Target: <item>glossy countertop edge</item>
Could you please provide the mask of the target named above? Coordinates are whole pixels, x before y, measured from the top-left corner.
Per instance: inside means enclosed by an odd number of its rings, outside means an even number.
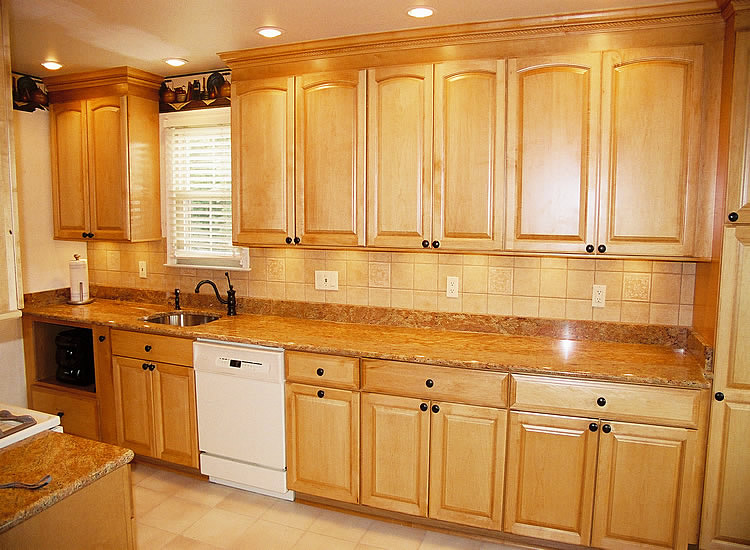
[[[63,433],[46,431],[8,446],[0,451],[0,483],[15,481],[33,482],[48,474],[52,474],[52,480],[47,486],[33,491],[22,489],[3,489],[0,495],[0,534],[21,523],[132,461],[134,454],[132,450]],[[90,464],[80,464],[84,457]],[[77,472],[82,466],[87,466],[86,470]],[[35,455],[39,455],[37,460],[29,460]]]
[[[538,336],[526,336],[359,324],[251,314],[241,314],[231,318],[224,313],[219,320],[193,327],[177,327],[146,322],[145,316],[171,311],[164,305],[98,299],[87,305],[52,304],[27,306],[23,314],[59,321],[106,326],[117,329],[187,338],[197,338],[278,347],[288,350],[335,354],[513,373],[548,374],[587,379],[702,389],[711,387],[700,364],[687,350],[656,345],[564,340]],[[185,309],[184,311],[217,314],[216,310]]]

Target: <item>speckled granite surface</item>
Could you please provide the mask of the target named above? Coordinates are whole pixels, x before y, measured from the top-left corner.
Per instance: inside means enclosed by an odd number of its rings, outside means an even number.
[[[0,484],[16,481],[34,483],[46,475],[52,475],[52,481],[46,486],[37,490],[13,489],[0,489],[0,534],[40,512],[102,477],[130,462],[134,456],[131,450],[66,434],[47,431],[36,435],[0,450]]]
[[[80,306],[55,303],[27,303],[24,313],[57,320],[96,324],[140,332],[282,347],[291,350],[369,357],[467,368],[566,375],[584,378],[696,388],[706,388],[710,386],[703,373],[703,365],[684,349],[670,346],[562,339],[539,336],[518,335],[336,322],[267,315],[241,314],[235,317],[222,316],[219,320],[195,327],[174,327],[144,322],[143,317],[171,309],[163,305],[106,300],[99,298],[91,304]]]

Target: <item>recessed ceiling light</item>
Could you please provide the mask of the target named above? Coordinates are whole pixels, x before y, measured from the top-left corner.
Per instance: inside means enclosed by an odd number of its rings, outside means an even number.
[[[434,15],[434,9],[426,6],[417,6],[408,10],[407,13],[410,16],[416,18],[425,18]]]
[[[180,58],[167,58],[169,59],[165,59],[165,63],[166,63],[171,66],[175,67],[179,67],[184,65],[188,62],[186,59]]]
[[[48,60],[40,64],[43,66],[47,69],[50,70],[57,70],[61,68],[63,66],[60,63],[52,60]]]
[[[267,26],[256,28],[256,32],[262,36],[268,38],[273,38],[280,35],[285,31],[282,29],[277,27]]]

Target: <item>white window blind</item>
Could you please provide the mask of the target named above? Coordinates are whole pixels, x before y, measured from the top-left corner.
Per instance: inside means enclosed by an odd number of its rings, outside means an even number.
[[[231,132],[228,109],[216,109],[223,113],[191,112],[170,114],[162,117],[162,151],[167,231],[168,264],[175,265],[240,268],[247,267],[247,250],[232,246],[231,169]]]

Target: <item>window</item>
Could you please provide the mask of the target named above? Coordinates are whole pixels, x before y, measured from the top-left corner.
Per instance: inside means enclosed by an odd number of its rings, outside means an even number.
[[[248,250],[232,246],[231,169],[231,141],[230,108],[222,109],[162,114],[160,118],[162,153],[162,176],[167,242],[167,265],[201,267],[248,268]]]

